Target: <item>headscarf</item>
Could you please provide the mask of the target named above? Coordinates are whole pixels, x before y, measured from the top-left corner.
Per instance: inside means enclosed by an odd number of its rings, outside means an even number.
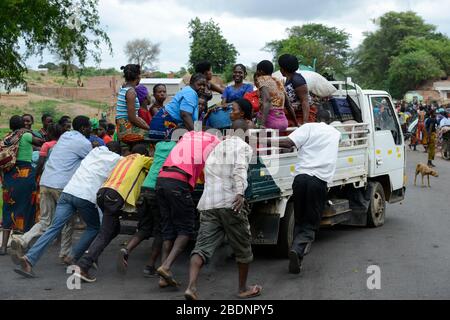
[[[149,95],[147,87],[143,85],[139,85],[137,86],[136,86],[135,90],[140,104],[142,104],[145,99]]]
[[[96,130],[99,129],[99,120],[95,118],[91,118],[93,119],[90,119],[90,123],[91,123],[92,130]]]

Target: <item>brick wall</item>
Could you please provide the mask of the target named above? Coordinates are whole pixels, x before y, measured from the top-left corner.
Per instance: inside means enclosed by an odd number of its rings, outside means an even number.
[[[55,98],[77,100],[91,100],[110,104],[114,104],[116,99],[116,94],[112,88],[98,88],[94,89],[88,88],[69,88],[61,87],[57,88],[53,87],[39,87],[29,86],[28,89],[29,92],[44,96]]]

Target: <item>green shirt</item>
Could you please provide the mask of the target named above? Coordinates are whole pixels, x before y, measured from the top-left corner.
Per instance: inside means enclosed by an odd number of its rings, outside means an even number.
[[[176,142],[170,141],[166,142],[160,142],[156,145],[153,163],[145,180],[142,186],[143,187],[151,189],[155,189],[156,185],[157,178],[162,167],[167,158],[172,150],[176,146]]]
[[[32,134],[30,133],[24,133],[19,142],[19,146],[17,158],[18,161],[32,162],[32,155],[33,151],[32,144]]]

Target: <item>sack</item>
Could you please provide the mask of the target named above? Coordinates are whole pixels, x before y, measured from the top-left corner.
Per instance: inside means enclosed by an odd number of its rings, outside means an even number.
[[[254,92],[249,92],[244,95],[243,98],[249,101],[252,105],[254,113],[258,113],[260,108],[259,96],[258,91],[252,91]]]
[[[329,97],[334,94],[337,90],[328,80],[318,73],[311,71],[299,71],[300,74],[305,78],[309,91],[315,95],[321,98]]]
[[[19,142],[23,134],[28,131],[24,129],[21,129],[7,135],[0,143],[0,170],[7,172],[11,170],[15,165],[17,161],[17,155],[19,147]]]

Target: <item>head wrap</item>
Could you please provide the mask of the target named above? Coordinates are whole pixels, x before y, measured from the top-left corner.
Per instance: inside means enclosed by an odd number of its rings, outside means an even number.
[[[92,130],[96,130],[99,129],[99,120],[95,118],[91,118],[93,119],[90,119],[90,123],[91,123]]]
[[[146,87],[143,85],[140,85],[136,86],[135,90],[140,104],[142,104],[142,103],[148,95],[149,94],[148,91],[147,87]]]

